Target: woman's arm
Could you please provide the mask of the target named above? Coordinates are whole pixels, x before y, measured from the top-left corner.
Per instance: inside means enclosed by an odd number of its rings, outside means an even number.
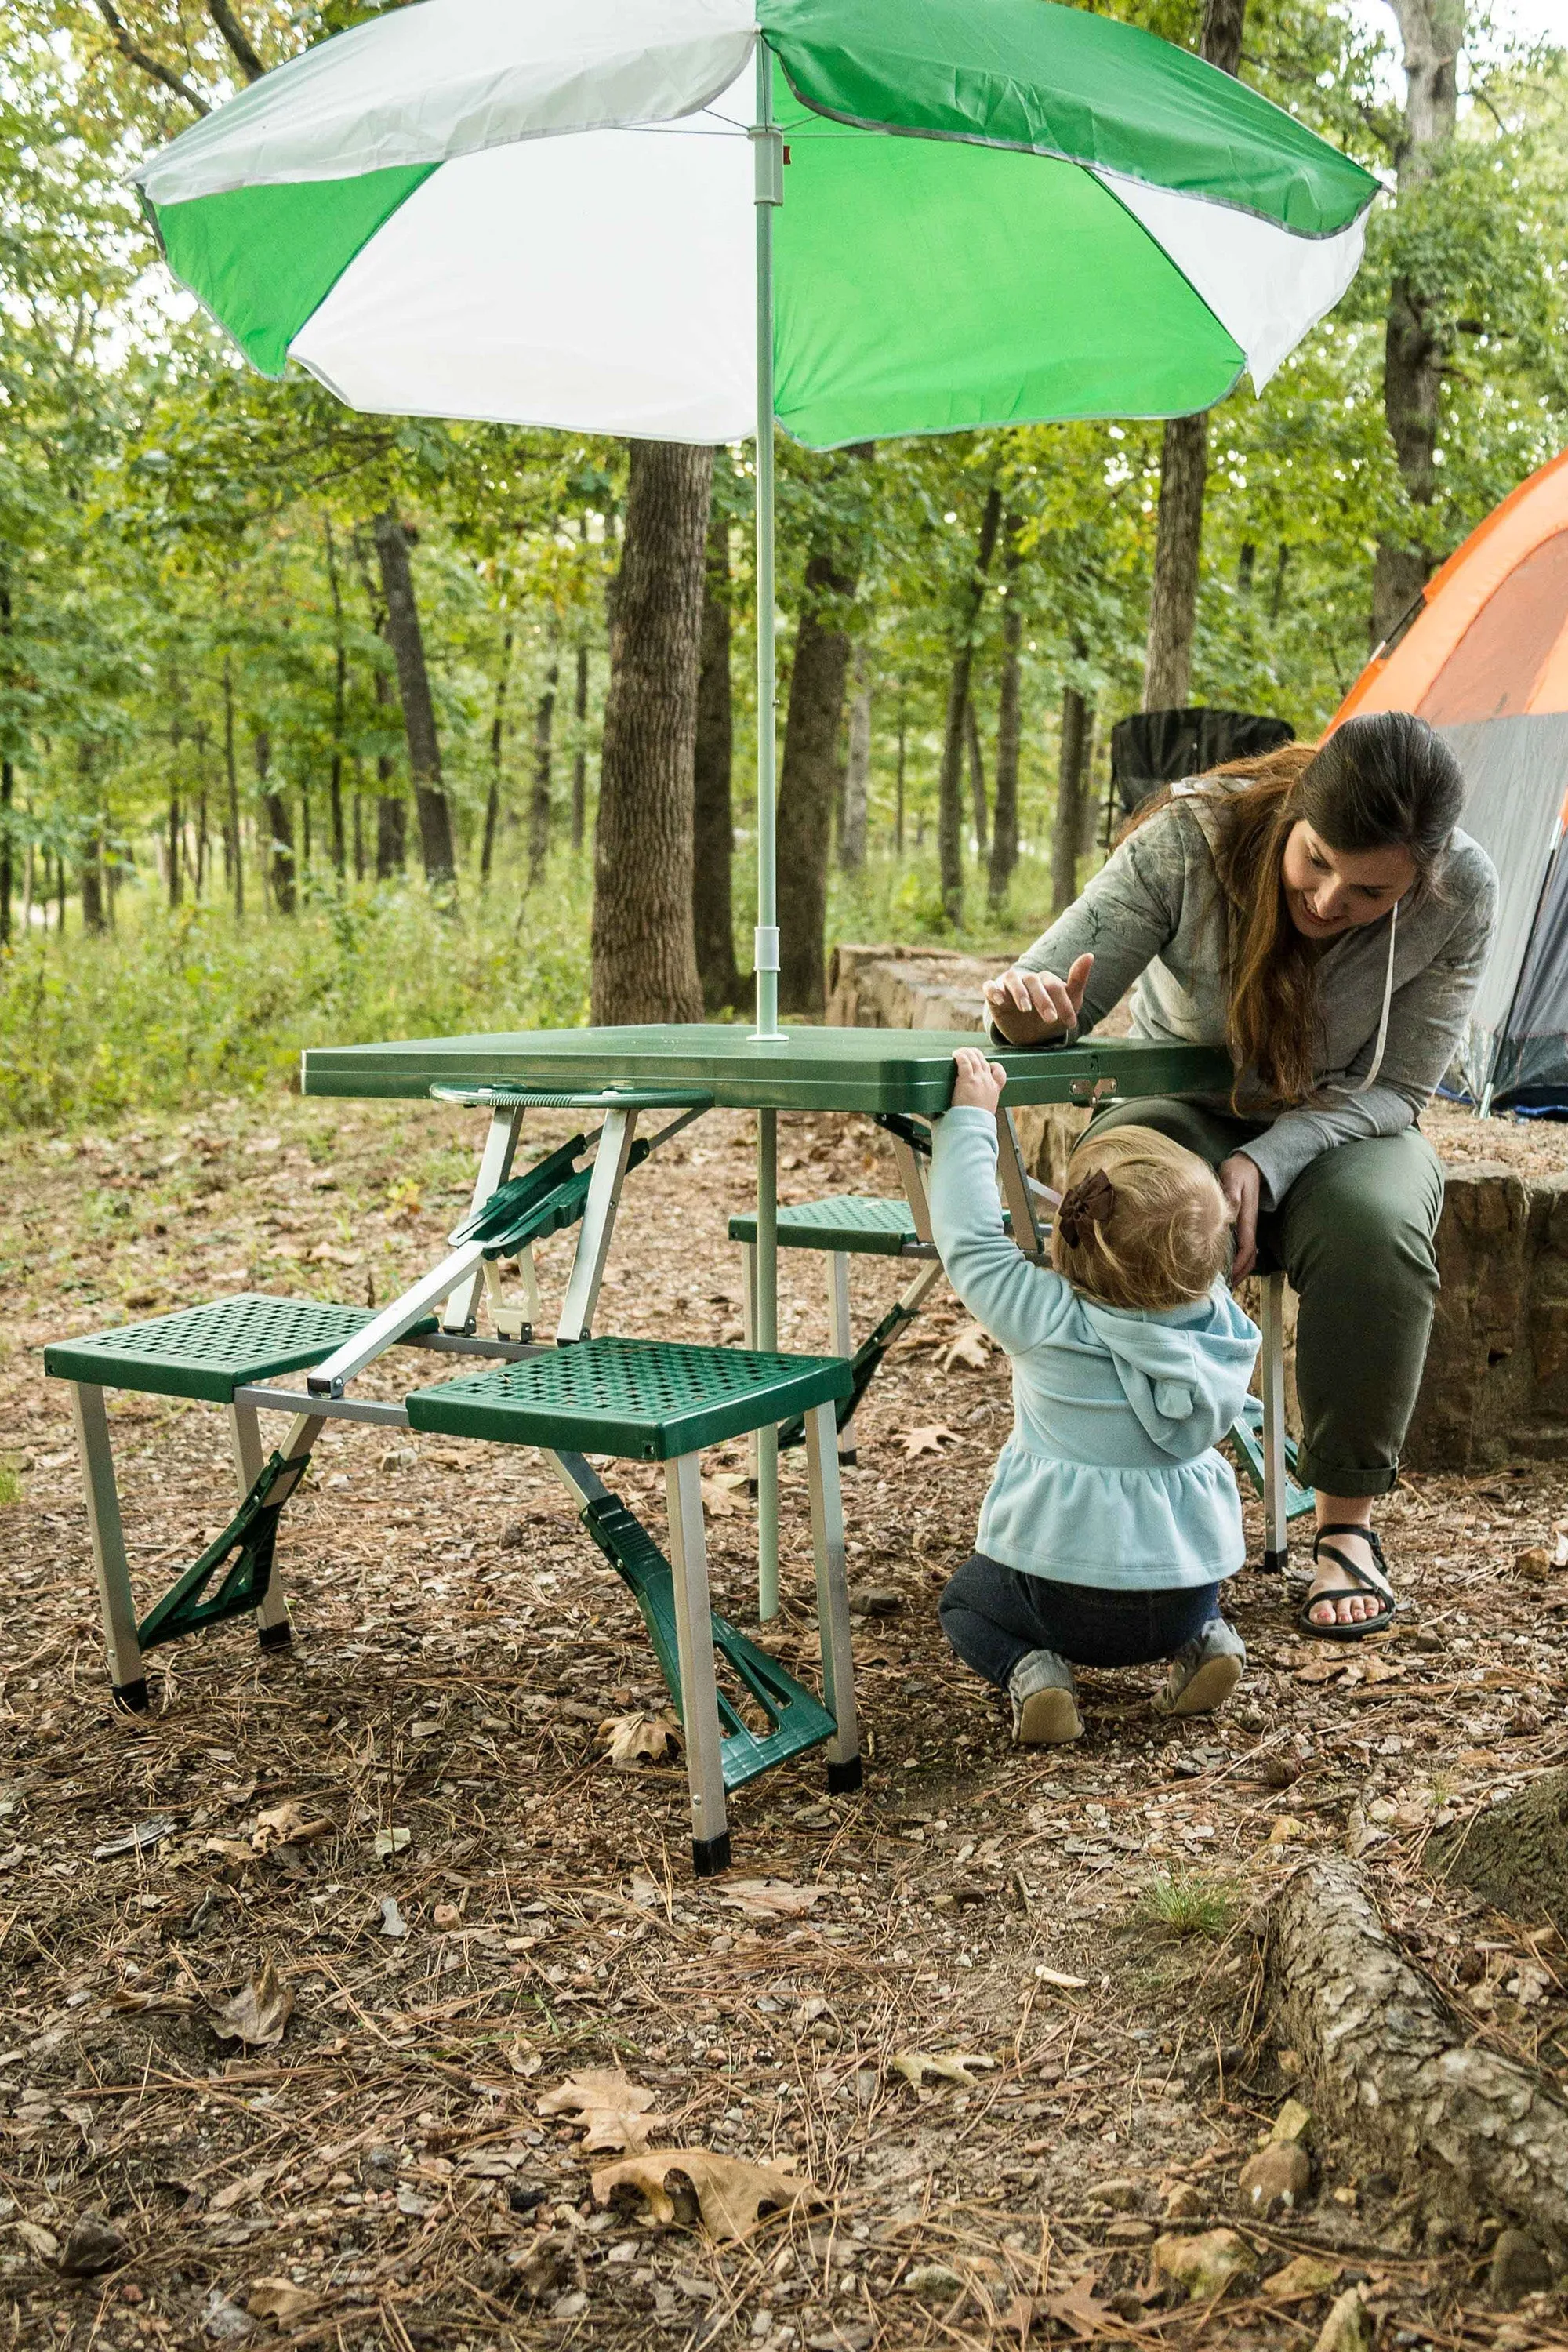
[[[1092,957],[1076,1025],[1077,1034],[1087,1033],[1116,1005],[1135,979],[1174,937],[1181,919],[1186,864],[1183,814],[1171,808],[1127,838],[1069,908],[1016,961],[1016,971],[1068,976],[1081,957]]]
[[[1348,1140],[1396,1134],[1414,1123],[1453,1062],[1471,1010],[1490,945],[1497,887],[1488,868],[1440,954],[1392,995],[1384,1055],[1373,1086],[1358,1092],[1358,1081],[1371,1069],[1376,1029],[1343,1071],[1327,1075],[1309,1101],[1282,1114],[1264,1134],[1241,1148],[1260,1171],[1264,1208],[1276,1208],[1301,1171],[1324,1151]]]

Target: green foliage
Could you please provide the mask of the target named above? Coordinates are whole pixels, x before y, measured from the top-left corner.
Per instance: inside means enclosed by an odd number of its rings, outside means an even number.
[[[0,1508],[21,1500],[22,1489],[20,1475],[15,1468],[0,1463]]]
[[[1234,1885],[1221,1878],[1188,1873],[1161,1873],[1149,1881],[1140,1893],[1132,1914],[1136,1924],[1156,1927],[1177,1938],[1199,1937],[1218,1938],[1226,1933],[1237,1916],[1237,1896]]]

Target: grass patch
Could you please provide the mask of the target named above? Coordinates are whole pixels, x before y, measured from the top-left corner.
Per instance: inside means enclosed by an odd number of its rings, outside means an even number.
[[[16,1503],[21,1499],[22,1488],[20,1475],[14,1467],[0,1464],[0,1507]]]
[[[1236,1919],[1238,1905],[1237,1890],[1227,1880],[1192,1873],[1158,1874],[1139,1893],[1132,1915],[1137,1925],[1158,1927],[1174,1938],[1205,1937],[1216,1939],[1226,1934]]]

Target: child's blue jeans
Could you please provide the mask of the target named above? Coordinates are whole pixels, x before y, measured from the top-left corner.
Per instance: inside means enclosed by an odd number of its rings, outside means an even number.
[[[1194,1587],[1118,1590],[1062,1582],[1020,1572],[977,1552],[952,1575],[938,1603],[942,1627],[957,1654],[997,1687],[1005,1688],[1018,1662],[1035,1650],[1048,1649],[1079,1666],[1121,1668],[1166,1659],[1219,1614],[1217,1582]]]

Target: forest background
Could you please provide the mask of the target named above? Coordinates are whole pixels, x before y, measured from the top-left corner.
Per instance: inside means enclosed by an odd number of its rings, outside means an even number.
[[[262,380],[172,285],[125,184],[133,163],[270,65],[374,12],[331,0],[12,0],[0,37],[0,1123],[65,1124],[279,1082],[302,1043],[743,1008],[752,908],[752,456],[353,414],[300,373]],[[1206,419],[1047,425],[809,455],[780,437],[783,1003],[798,1015],[820,1011],[825,940],[869,936],[1013,950],[1074,892],[1106,840],[1109,728],[1122,714],[1189,700],[1276,714],[1311,737],[1442,557],[1516,484],[1568,440],[1568,57],[1464,0],[1118,0],[1101,9],[1214,57],[1380,173],[1364,269],[1258,400],[1246,381]],[[650,740],[632,708],[651,677],[668,708]]]

